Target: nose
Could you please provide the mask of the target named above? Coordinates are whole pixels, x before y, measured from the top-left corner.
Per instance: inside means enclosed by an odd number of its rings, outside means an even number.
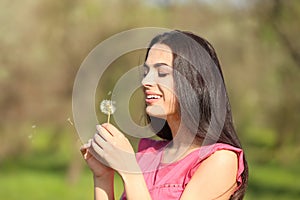
[[[142,82],[141,82],[144,87],[149,86],[147,87],[152,86],[155,84],[156,84],[155,77],[154,73],[149,72],[149,73],[146,74],[142,80]]]

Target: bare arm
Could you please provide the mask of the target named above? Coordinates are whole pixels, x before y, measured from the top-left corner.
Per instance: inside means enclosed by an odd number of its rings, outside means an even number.
[[[113,183],[114,177],[114,171],[110,168],[104,165],[93,156],[91,146],[91,139],[88,143],[83,145],[80,149],[84,159],[93,173],[94,181],[94,199],[97,200],[113,200],[114,198],[114,190],[113,186],[114,182]]]
[[[226,150],[221,150],[214,153],[201,164],[186,187],[180,200],[199,199],[224,200],[228,200],[233,193],[237,186],[236,179],[238,167],[238,163],[237,156],[234,152]]]
[[[128,200],[141,200],[139,199],[147,200],[151,200],[151,197],[144,179],[143,174],[139,173],[121,173],[121,176],[124,184],[124,188],[126,192],[126,196]]]
[[[95,177],[94,175],[94,199],[97,200],[113,200],[114,198],[114,185],[113,179],[114,181],[114,174],[112,173],[113,174],[108,174],[104,176],[100,177]]]
[[[91,143],[92,148],[102,160],[106,163],[117,172],[119,173],[123,181],[126,193],[127,200],[138,200],[142,199],[144,200],[151,199],[144,177],[136,159],[135,154],[131,145],[125,136],[116,128],[110,124],[105,124],[101,126],[97,126],[98,134],[95,134],[94,138]],[[98,193],[102,195],[102,191],[96,188],[97,196],[98,198]],[[107,190],[111,187],[107,186]]]

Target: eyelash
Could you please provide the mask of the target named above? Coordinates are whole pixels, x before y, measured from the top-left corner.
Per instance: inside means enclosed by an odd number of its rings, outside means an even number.
[[[160,77],[164,77],[168,75],[170,73],[164,73],[158,72],[158,76]]]
[[[157,69],[158,77],[165,77],[171,73],[162,69]],[[146,77],[150,70],[151,69],[147,66],[144,66],[143,69],[143,77]]]
[[[161,77],[165,77],[170,74],[168,73],[166,73],[158,72],[158,76]],[[143,76],[146,77],[149,71],[150,70],[144,70],[144,72]]]

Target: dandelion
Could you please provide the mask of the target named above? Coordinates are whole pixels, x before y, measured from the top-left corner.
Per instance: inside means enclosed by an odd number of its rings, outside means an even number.
[[[34,124],[30,127],[33,129],[33,133],[31,133],[28,135],[28,139],[32,140],[33,138],[33,134],[37,133],[36,132],[37,125]]]
[[[107,100],[103,100],[100,104],[100,108],[101,112],[102,112],[107,115],[108,115],[107,122],[108,124],[110,120],[110,115],[111,115],[115,112],[116,108],[115,105],[115,101]]]
[[[67,121],[73,126],[74,125],[70,118],[71,117],[67,118]]]

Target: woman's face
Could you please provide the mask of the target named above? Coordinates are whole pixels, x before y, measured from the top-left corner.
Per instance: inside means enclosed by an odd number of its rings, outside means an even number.
[[[173,66],[172,68],[173,59],[173,55],[171,49],[167,45],[161,44],[154,44],[148,52],[148,56],[144,65],[144,77],[142,83],[144,87],[146,107],[146,113],[151,116],[162,118],[172,115],[177,114],[177,104],[176,97],[174,91]]]

